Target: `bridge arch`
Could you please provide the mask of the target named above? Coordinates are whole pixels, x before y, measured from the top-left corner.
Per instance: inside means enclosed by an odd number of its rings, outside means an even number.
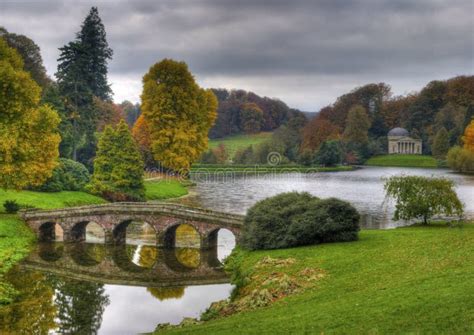
[[[215,257],[221,261],[229,255],[231,251],[236,246],[238,236],[231,229],[223,228],[218,228],[209,230],[203,238],[202,246],[204,249],[208,249],[216,253]]]
[[[38,247],[38,254],[41,259],[47,262],[55,262],[62,258],[64,254],[64,247],[62,244],[58,244],[53,242],[51,243],[42,243],[38,244],[37,249]]]
[[[190,222],[184,221],[178,221],[168,226],[163,230],[159,236],[158,244],[165,248],[186,247],[201,248],[201,243],[202,235],[198,228]]]
[[[88,220],[83,220],[85,221],[80,221],[73,224],[70,230],[67,234],[67,241],[74,242],[79,242],[86,241],[86,236],[87,226],[91,227],[91,225],[96,227],[100,227],[99,230],[100,238],[105,242],[106,231],[105,227],[99,222]]]
[[[38,230],[38,237],[39,241],[44,242],[52,242],[56,240],[57,238],[56,230],[59,228],[64,237],[65,228],[59,223],[52,221],[48,221],[39,225]]]
[[[124,244],[127,239],[127,230],[131,225],[136,223],[141,224],[145,226],[153,232],[153,245],[156,245],[157,237],[158,239],[158,234],[154,225],[150,223],[145,220],[128,218],[123,220],[113,228],[112,236],[114,243],[119,244]],[[149,242],[144,244],[150,244]]]
[[[75,243],[68,246],[68,253],[70,257],[76,265],[87,267],[91,267],[96,266],[103,262],[105,258],[105,253],[104,244],[79,243]]]

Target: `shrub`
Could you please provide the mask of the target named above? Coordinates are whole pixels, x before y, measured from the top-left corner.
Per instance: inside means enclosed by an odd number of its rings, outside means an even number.
[[[359,229],[359,215],[356,209],[346,202],[336,199],[329,199],[321,200],[307,193],[290,192],[281,194],[258,202],[248,210],[245,220],[241,243],[243,247],[254,250],[259,249],[276,249],[327,242],[347,241],[356,240]]]
[[[5,209],[6,212],[12,214],[17,213],[20,209],[20,205],[14,200],[6,200],[3,205]]]
[[[474,172],[474,152],[464,148],[458,146],[454,146],[454,147],[450,149],[447,155],[447,163],[449,167],[459,172],[470,173]]]
[[[45,184],[35,189],[39,191],[46,192],[73,191],[78,191],[83,189],[90,179],[90,175],[86,167],[81,163],[68,159],[61,158],[60,163],[53,171],[52,177],[47,180]]]

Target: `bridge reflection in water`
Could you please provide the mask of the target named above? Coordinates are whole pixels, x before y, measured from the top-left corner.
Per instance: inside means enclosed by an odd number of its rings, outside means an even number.
[[[51,242],[38,244],[36,249],[20,264],[22,268],[52,273],[64,277],[107,284],[125,285],[149,287],[159,287],[182,286],[228,283],[229,279],[223,270],[217,255],[217,247],[212,249],[180,248],[166,249],[145,245],[111,245],[91,243],[73,243]]]

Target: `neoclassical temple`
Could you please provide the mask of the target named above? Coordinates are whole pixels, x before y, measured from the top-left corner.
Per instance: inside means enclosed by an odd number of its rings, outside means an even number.
[[[418,139],[411,138],[409,133],[406,129],[397,127],[389,131],[388,136],[388,154],[422,154],[422,140]]]

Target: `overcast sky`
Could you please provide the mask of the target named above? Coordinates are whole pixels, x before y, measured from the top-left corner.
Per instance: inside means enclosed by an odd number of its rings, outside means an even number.
[[[44,1],[0,0],[0,26],[4,26],[8,31],[27,35],[39,45],[49,75],[53,76],[57,69],[58,48],[73,39],[91,6],[98,6],[114,56],[109,65],[109,77],[117,102],[127,99],[138,103],[141,90],[141,78],[152,64],[166,57],[186,61],[201,86],[209,87],[242,88],[263,95],[280,98],[292,107],[313,111],[333,102],[335,98],[357,86],[372,82],[387,82],[395,94],[404,94],[421,88],[429,81],[464,74],[474,75],[474,0],[281,0],[193,0],[105,1]]]

